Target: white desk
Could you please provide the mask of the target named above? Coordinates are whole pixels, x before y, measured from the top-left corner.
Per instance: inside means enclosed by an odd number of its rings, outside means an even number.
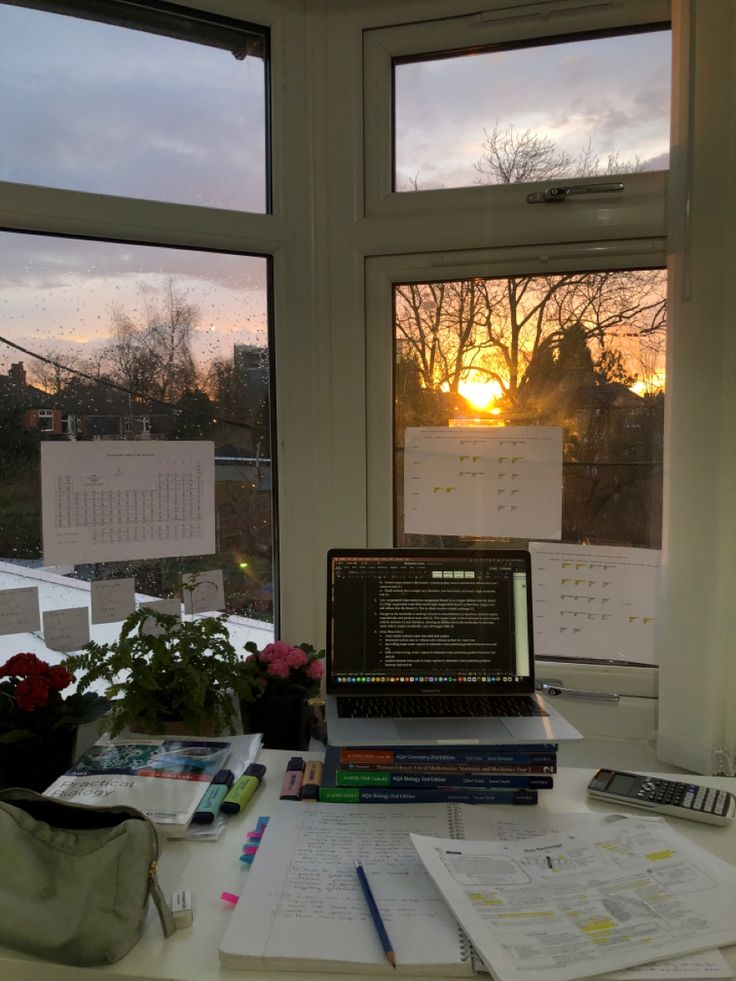
[[[264,751],[259,758],[268,768],[265,780],[243,815],[229,820],[227,831],[217,842],[168,842],[162,855],[160,876],[165,895],[178,888],[188,888],[194,893],[195,911],[194,925],[165,940],[152,904],[145,933],[134,949],[118,963],[105,968],[86,969],[49,964],[0,948],[0,980],[5,981],[97,981],[108,976],[124,981],[265,981],[293,981],[301,977],[314,979],[316,975],[273,972],[239,972],[221,969],[217,950],[232,908],[219,899],[222,890],[239,894],[247,869],[239,860],[246,833],[254,827],[258,816],[273,814],[277,807],[307,807],[311,805],[278,800],[285,765],[292,752]],[[554,790],[540,792],[540,802],[535,811],[567,812],[610,811],[608,805],[586,800],[585,788],[594,770],[578,768],[562,768],[556,777]],[[673,827],[704,848],[736,866],[736,822],[726,829],[685,820],[672,819]],[[703,784],[733,789],[733,778],[699,777],[694,779]],[[492,805],[495,811],[513,814],[526,811],[508,806]],[[736,967],[736,949],[736,945],[725,952],[729,963]],[[347,981],[359,975],[331,974],[333,981]],[[304,753],[305,758],[320,758],[320,754]]]

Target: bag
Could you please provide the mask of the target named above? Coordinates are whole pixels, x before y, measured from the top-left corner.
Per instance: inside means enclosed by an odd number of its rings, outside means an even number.
[[[158,832],[152,822],[141,812],[129,806],[99,807],[67,803],[19,787],[0,791],[0,944],[51,961],[82,966],[109,964],[121,959],[135,944],[143,931],[150,894],[157,908],[165,936],[170,936],[176,928],[156,877],[159,848]]]

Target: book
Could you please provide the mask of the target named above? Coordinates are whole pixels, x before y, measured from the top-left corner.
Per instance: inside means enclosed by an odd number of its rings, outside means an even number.
[[[474,838],[492,837],[493,825],[487,809],[455,804],[432,804],[392,808],[389,820],[383,810],[358,806],[335,807],[318,803],[277,808],[272,814],[219,947],[220,965],[233,970],[263,970],[329,973],[393,973],[388,965],[355,870],[355,860],[361,861],[396,955],[397,968],[404,973],[450,976],[473,976],[470,946],[411,845],[410,832],[460,839],[470,831]]]
[[[331,787],[319,786],[319,802],[324,803],[358,803],[365,804],[454,802],[476,804],[534,805],[538,803],[538,790],[523,790],[471,788],[420,788],[408,789],[385,787]]]
[[[368,763],[392,765],[396,763],[493,763],[556,764],[557,744],[530,744],[521,746],[487,746],[465,745],[446,747],[433,746],[427,747],[340,747],[340,764],[355,763]]]
[[[557,764],[499,763],[466,763],[462,762],[442,763],[395,763],[391,764],[347,762],[341,765],[342,772],[369,773],[378,771],[393,773],[419,774],[424,773],[447,773],[496,774],[541,774],[552,775],[557,772]],[[332,748],[328,746],[328,753]]]
[[[736,894],[736,869],[685,838],[659,818],[610,815],[602,821],[590,820],[566,831],[549,831],[531,839],[522,835],[515,840],[493,840],[468,833],[441,838],[412,833],[411,838],[422,862],[491,976],[498,981],[568,981],[602,975],[619,978],[644,977],[694,978],[706,976],[684,962],[684,955],[736,943],[736,918],[732,915]]]
[[[366,772],[347,770],[336,770],[334,778],[336,787],[384,787],[413,788],[430,787],[434,788],[449,787],[455,788],[474,787],[489,789],[549,789],[553,787],[553,777],[548,775],[500,774],[478,774],[471,772],[451,772],[396,773],[382,770]]]
[[[81,804],[125,805],[135,807],[151,819],[167,837],[175,837],[184,833],[195,810],[218,770],[222,768],[231,750],[232,740],[214,739],[172,739],[163,737],[102,742],[91,747],[70,769],[47,788],[45,795]],[[260,736],[249,737],[257,754],[260,745]]]
[[[331,802],[348,800],[356,803],[364,799],[359,795],[342,795],[328,793],[331,789],[354,788],[364,789],[377,788],[431,790],[458,790],[470,788],[474,790],[517,790],[548,789],[553,786],[553,778],[549,775],[532,775],[475,773],[471,771],[452,771],[438,772],[428,771],[416,773],[395,772],[388,770],[355,771],[340,768],[340,753],[338,747],[327,747],[322,778],[320,800]],[[484,803],[513,802],[505,799],[484,801]],[[447,800],[446,796],[428,798],[432,800]]]

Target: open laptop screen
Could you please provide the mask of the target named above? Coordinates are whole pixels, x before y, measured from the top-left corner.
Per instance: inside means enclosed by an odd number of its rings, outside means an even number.
[[[534,691],[529,553],[523,550],[333,549],[328,554],[327,692],[335,694],[448,692],[454,694],[528,692]]]

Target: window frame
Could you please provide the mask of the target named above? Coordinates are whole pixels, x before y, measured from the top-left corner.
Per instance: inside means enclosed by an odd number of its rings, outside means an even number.
[[[298,585],[314,578],[313,550],[309,532],[313,524],[314,495],[302,476],[313,468],[309,434],[320,426],[311,403],[307,407],[297,395],[305,364],[314,362],[310,319],[303,311],[312,307],[311,246],[311,137],[303,82],[305,74],[305,19],[301,0],[184,0],[183,6],[262,26],[270,32],[271,85],[280,95],[272,104],[269,124],[272,209],[265,215],[0,181],[0,230],[247,254],[268,257],[273,272],[269,298],[275,366],[273,411],[284,429],[301,435],[279,465],[281,482],[275,487],[274,509],[281,519],[274,540],[274,568],[281,585],[275,612],[275,630],[297,637],[297,630],[309,629],[306,638],[316,637],[316,604]],[[284,507],[282,487],[294,485],[301,477],[302,491],[297,501],[291,496]],[[306,148],[304,155],[291,152],[292,144]],[[275,458],[280,441],[277,433],[272,443]]]

